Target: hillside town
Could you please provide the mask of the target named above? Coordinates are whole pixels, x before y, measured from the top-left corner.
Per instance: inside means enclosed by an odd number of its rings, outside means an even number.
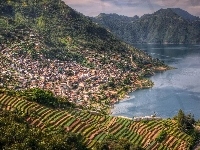
[[[1,46],[1,58],[0,66],[1,70],[0,79],[2,81],[0,86],[4,87],[8,87],[10,89],[19,90],[31,88],[39,88],[52,91],[55,95],[67,98],[70,102],[89,107],[93,106],[97,108],[104,106],[112,107],[113,104],[119,101],[119,99],[123,99],[126,94],[139,88],[152,86],[149,80],[138,80],[138,74],[130,71],[124,71],[116,66],[115,61],[121,61],[120,56],[113,54],[109,58],[109,63],[102,63],[102,60],[108,59],[102,52],[98,54],[94,51],[85,50],[80,54],[84,55],[88,63],[92,64],[96,67],[87,67],[76,62],[72,60],[64,61],[56,59],[48,59],[37,49],[42,47],[42,44],[38,41],[33,41],[36,39],[34,34],[30,33],[29,37],[24,41],[17,43],[13,43],[11,47]],[[21,55],[20,52],[23,49],[24,43],[26,43],[32,44],[38,58],[36,59],[31,58],[30,54],[26,52],[26,55]],[[129,89],[124,89],[125,86]],[[126,64],[128,62],[122,62]]]

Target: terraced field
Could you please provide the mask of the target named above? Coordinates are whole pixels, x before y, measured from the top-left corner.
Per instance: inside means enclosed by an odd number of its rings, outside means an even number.
[[[113,135],[117,138],[125,138],[134,143],[143,147],[148,150],[152,150],[156,149],[165,150],[175,149],[180,150],[188,150],[192,141],[192,137],[178,130],[176,122],[170,119],[166,120],[159,120],[138,122],[131,120],[123,118],[103,115],[94,115],[88,111],[84,111],[77,109],[60,110],[58,109],[54,110],[40,105],[36,103],[32,102],[19,98],[9,96],[4,94],[0,94],[0,105],[1,109],[16,110],[24,112],[27,116],[27,121],[32,125],[40,128],[43,130],[55,130],[60,128],[64,128],[66,132],[81,133],[84,138],[84,142],[87,144],[88,148],[93,148],[97,143],[103,141],[109,134]],[[167,132],[167,136],[165,138],[161,143],[155,140],[163,129]]]

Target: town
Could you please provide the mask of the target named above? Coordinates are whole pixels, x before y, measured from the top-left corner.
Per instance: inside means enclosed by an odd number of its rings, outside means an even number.
[[[4,87],[8,87],[10,89],[19,90],[31,88],[39,88],[52,91],[56,96],[66,97],[69,101],[80,105],[98,110],[102,108],[108,108],[113,107],[114,104],[125,97],[127,93],[135,90],[139,88],[147,87],[151,87],[152,83],[146,79],[139,80],[139,75],[132,71],[124,71],[116,65],[117,61],[121,62],[119,54],[114,53],[107,59],[103,52],[101,53],[97,53],[91,50],[86,50],[81,52],[81,55],[85,56],[87,63],[92,64],[96,67],[87,67],[72,60],[64,61],[56,59],[49,59],[45,58],[43,54],[38,51],[38,47],[42,48],[42,44],[38,41],[34,41],[36,34],[35,36],[31,31],[25,42],[21,40],[19,43],[12,43],[12,49],[7,47],[1,50],[1,57],[5,59],[1,59],[0,66],[1,70],[0,79],[2,81],[0,86]],[[26,42],[34,44],[34,49],[37,53],[37,59],[33,59],[29,54],[24,55],[20,55],[20,51],[22,51],[23,47]],[[102,63],[102,61],[110,61],[106,63]],[[135,63],[131,60],[130,58],[130,62]],[[124,64],[129,63],[127,62],[123,62]],[[139,71],[142,72],[143,70]]]

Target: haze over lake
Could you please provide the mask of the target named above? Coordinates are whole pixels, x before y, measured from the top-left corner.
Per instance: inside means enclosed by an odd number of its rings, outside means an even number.
[[[134,46],[145,51],[155,58],[158,58],[162,60],[167,64],[178,69],[176,69],[167,71],[162,73],[158,73],[150,78],[155,84],[153,88],[149,89],[139,90],[134,92],[130,94],[130,98],[115,105],[114,109],[112,111],[113,116],[125,116],[129,117],[138,116],[144,116],[151,115],[155,113],[160,117],[167,118],[175,116],[181,108],[185,113],[189,113],[194,114],[195,119],[200,119],[200,45],[177,45],[173,44],[167,45],[161,45],[147,44],[139,45],[134,45]]]

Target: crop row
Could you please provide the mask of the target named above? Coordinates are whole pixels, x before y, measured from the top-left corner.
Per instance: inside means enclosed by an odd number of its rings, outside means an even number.
[[[8,96],[0,93],[0,104],[8,106],[18,110],[22,111],[30,116],[27,120],[32,125],[48,130],[54,130],[60,128],[64,128],[68,132],[80,133],[85,137],[85,142],[90,148],[94,147],[97,143],[102,141],[110,134],[114,135],[117,138],[126,138],[131,142],[141,146],[147,149],[155,149],[180,148],[187,149],[187,143],[192,138],[181,132],[176,128],[176,124],[169,120],[160,120],[145,122],[134,122],[133,120],[105,115],[95,115],[87,111],[75,110],[54,110],[40,105],[36,103],[27,101],[19,98]],[[161,144],[155,140],[161,130],[165,130],[168,134]]]

